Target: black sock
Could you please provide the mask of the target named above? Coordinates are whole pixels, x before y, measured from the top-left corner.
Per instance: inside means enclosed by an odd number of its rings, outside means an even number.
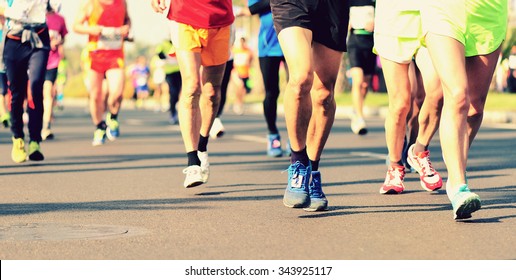
[[[118,114],[110,114],[110,119],[115,120],[117,120]]]
[[[304,166],[308,166],[309,162],[309,159],[306,151],[306,147],[299,151],[295,151],[291,149],[292,153],[291,154],[291,163],[294,163],[298,161],[304,165]]]
[[[320,160],[312,161],[311,159],[310,161],[312,169],[312,171],[318,171],[319,165]]]
[[[206,152],[207,150],[207,146],[209,138],[207,135],[206,137],[201,135],[200,135],[198,147],[198,151],[202,152]]]
[[[188,166],[196,165],[200,166],[201,163],[199,157],[198,159],[197,151],[192,151],[187,153],[188,161]]]
[[[97,129],[106,130],[107,126],[105,122],[106,121],[102,121],[97,124]]]

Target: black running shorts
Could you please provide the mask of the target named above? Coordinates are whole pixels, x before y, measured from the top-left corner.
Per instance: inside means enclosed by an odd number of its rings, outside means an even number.
[[[348,30],[349,14],[349,4],[347,0],[271,0],[270,3],[273,16],[274,26],[278,35],[284,29],[290,27],[300,27],[311,30],[313,34],[313,40],[331,49],[344,52],[346,49],[346,39]]]
[[[362,69],[365,75],[371,75],[375,73],[376,63],[376,55],[372,52],[373,46],[373,35],[362,35],[350,34],[348,41],[348,52],[349,64],[351,68],[358,67]]]

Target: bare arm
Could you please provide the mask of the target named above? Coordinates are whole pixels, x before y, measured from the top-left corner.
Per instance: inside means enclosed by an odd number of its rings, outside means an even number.
[[[125,38],[127,38],[128,37],[131,26],[131,20],[128,13],[127,5],[127,1],[124,1],[125,9],[124,24],[121,28],[121,35]]]
[[[97,26],[90,26],[86,24],[93,9],[93,5],[92,0],[83,0],[80,8],[77,14],[73,25],[73,29],[76,33],[83,34],[98,36],[101,31],[101,27]]]

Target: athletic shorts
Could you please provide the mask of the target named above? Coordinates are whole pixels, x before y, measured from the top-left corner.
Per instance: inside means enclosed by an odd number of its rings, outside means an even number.
[[[376,55],[372,52],[373,44],[373,35],[360,35],[350,34],[348,41],[347,51],[350,64],[350,68],[358,67],[362,69],[365,75],[370,75],[374,74],[376,65]]]
[[[466,57],[489,54],[496,51],[505,39],[507,30],[508,10],[507,0],[492,0],[488,1],[484,0],[432,0],[425,3],[421,10],[424,33],[431,32],[431,33],[450,37],[457,40],[465,46],[465,53]]]
[[[314,41],[334,50],[343,52],[346,51],[346,39],[348,30],[349,14],[349,5],[348,1],[342,0],[271,0],[270,3],[273,16],[274,27],[278,35],[284,29],[291,27],[300,27],[312,31]]]
[[[412,59],[422,45],[422,40],[423,36],[420,10],[417,2],[409,1],[403,2],[391,0],[381,0],[376,2],[375,26],[374,35],[374,45],[373,52],[384,58],[397,63],[406,64],[410,63]]]
[[[201,64],[204,66],[213,66],[225,64],[229,60],[230,52],[230,33],[231,26],[210,29],[198,28],[185,24],[179,23],[174,21],[170,21],[171,40],[174,46],[172,53],[177,50],[197,52],[201,54]]]
[[[90,69],[100,73],[105,73],[109,70],[114,69],[120,69],[124,68],[124,60],[123,53],[118,52],[114,53],[110,53],[109,51],[92,51],[90,54]]]
[[[51,83],[55,83],[57,76],[58,69],[57,68],[53,68],[51,69],[47,69],[45,75],[45,81],[50,81]]]

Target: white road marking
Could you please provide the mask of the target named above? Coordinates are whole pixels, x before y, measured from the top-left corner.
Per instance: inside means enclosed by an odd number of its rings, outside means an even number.
[[[267,139],[265,137],[261,137],[249,135],[236,135],[232,137],[235,139],[238,140],[253,142],[262,143],[267,143]]]
[[[375,158],[385,160],[387,156],[387,154],[383,154],[367,152],[350,152],[349,154],[356,156],[365,157]]]

